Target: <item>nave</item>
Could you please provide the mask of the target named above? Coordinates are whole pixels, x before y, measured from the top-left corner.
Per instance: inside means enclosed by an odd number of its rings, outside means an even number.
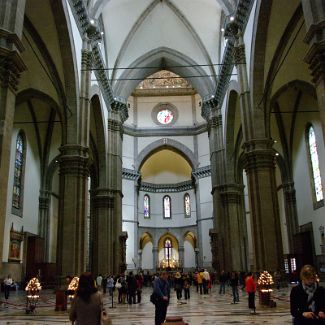
[[[240,303],[235,305],[231,304],[232,298],[231,293],[231,289],[228,287],[225,295],[218,295],[219,285],[213,285],[212,292],[208,295],[200,295],[196,293],[196,287],[191,287],[191,297],[186,304],[184,298],[177,304],[176,294],[172,289],[171,294],[171,302],[169,306],[167,316],[182,316],[184,321],[191,325],[242,324],[292,324],[289,308],[289,300],[290,288],[275,290],[274,297],[277,304],[276,308],[267,308],[259,306],[258,302],[258,298],[256,299],[257,311],[257,315],[250,315],[247,305],[247,295],[240,290]],[[11,295],[9,308],[0,307],[0,324],[13,325],[19,324],[32,325],[71,324],[68,320],[68,314],[65,312],[54,312],[55,301],[54,296],[52,291],[45,290],[42,294],[39,308],[37,308],[35,315],[26,315],[24,309],[25,297],[24,293],[19,292]],[[154,322],[154,306],[150,303],[149,298],[151,292],[151,288],[144,288],[143,293],[142,302],[136,305],[120,304],[114,299],[114,309],[109,308],[111,305],[110,297],[106,294],[104,299],[105,307],[112,319],[113,325],[152,325]],[[114,298],[117,298],[115,293]]]

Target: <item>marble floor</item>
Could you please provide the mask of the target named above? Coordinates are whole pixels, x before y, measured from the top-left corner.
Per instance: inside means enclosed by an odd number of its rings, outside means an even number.
[[[291,318],[289,314],[289,298],[290,288],[276,290],[273,297],[277,304],[276,308],[267,308],[259,306],[257,297],[257,315],[250,315],[247,305],[247,297],[245,293],[240,292],[240,302],[236,305],[231,304],[232,298],[229,287],[225,295],[219,295],[217,291],[219,287],[215,286],[210,294],[206,296],[197,294],[195,288],[191,288],[191,299],[186,303],[182,299],[181,303],[177,303],[176,294],[172,291],[172,296],[168,311],[168,316],[182,316],[185,321],[192,325],[238,324],[291,324]],[[67,312],[54,312],[55,300],[53,291],[42,291],[40,301],[35,313],[31,315],[25,313],[25,297],[24,292],[11,293],[8,308],[0,304],[0,324],[14,325],[17,324],[35,325],[60,324],[70,324]],[[143,300],[140,304],[130,305],[122,305],[118,304],[114,301],[114,308],[110,308],[111,302],[106,294],[104,300],[105,306],[112,319],[114,325],[150,325],[154,324],[154,307],[149,300],[151,289],[145,288],[143,291]]]

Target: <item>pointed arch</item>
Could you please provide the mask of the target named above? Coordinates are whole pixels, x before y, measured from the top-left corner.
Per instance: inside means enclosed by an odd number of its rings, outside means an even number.
[[[140,170],[143,164],[150,156],[159,151],[163,149],[168,149],[173,151],[181,155],[190,165],[193,169],[197,167],[198,163],[193,152],[181,143],[175,140],[171,139],[159,139],[146,147],[140,152],[137,158],[135,165],[135,170]]]
[[[192,59],[182,53],[170,48],[164,47],[160,47],[146,53],[129,65],[129,67],[140,66],[145,69],[126,69],[121,75],[118,81],[115,82],[113,86],[114,93],[119,96],[127,99],[138,84],[140,80],[143,80],[154,73],[163,69],[167,66],[174,68],[169,68],[170,71],[175,73],[180,76],[187,79],[202,97],[214,93],[215,85],[203,69]],[[202,76],[202,78],[185,78],[188,76]]]

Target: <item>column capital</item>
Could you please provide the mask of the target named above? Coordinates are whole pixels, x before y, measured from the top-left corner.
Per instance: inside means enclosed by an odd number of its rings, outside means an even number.
[[[127,120],[128,116],[128,109],[127,104],[122,98],[114,97],[114,101],[110,105],[112,113],[119,116],[120,119],[122,124]]]
[[[46,196],[40,196],[39,199],[39,208],[42,209],[48,209],[49,207],[50,198],[48,196],[44,197]]]
[[[240,203],[243,196],[244,185],[240,184],[231,183],[227,184],[223,184],[217,187],[223,200],[224,205],[226,202],[231,203]]]
[[[69,175],[81,176],[88,177],[89,175],[89,148],[79,145],[75,145],[70,144],[62,146],[59,150],[61,151],[61,156],[59,157],[60,167],[60,174]]]
[[[93,201],[94,208],[102,208],[113,209],[114,207],[114,197],[108,195],[104,195],[100,194],[101,195],[95,195],[92,199],[92,203]]]
[[[271,139],[254,139],[244,143],[243,147],[245,151],[244,158],[244,168],[248,171],[253,169],[264,168],[275,168],[275,152],[272,148],[274,141]]]

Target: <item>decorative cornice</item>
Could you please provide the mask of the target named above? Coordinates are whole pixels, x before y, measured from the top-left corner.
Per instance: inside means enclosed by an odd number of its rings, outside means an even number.
[[[231,76],[232,71],[234,67],[233,53],[234,51],[234,44],[232,40],[228,39],[224,52],[222,60],[222,64],[219,71],[219,77],[214,98],[221,105],[225,96],[226,92]],[[239,0],[236,12],[234,16],[235,19],[232,23],[237,26],[240,30],[244,32],[249,18],[250,12],[253,6],[254,0]],[[209,116],[209,106],[203,106],[201,114],[203,118],[207,119]],[[203,101],[209,100],[208,98],[204,98]]]
[[[14,50],[14,51],[9,50],[6,48],[0,47],[0,85],[3,87],[10,87],[13,91],[17,91],[18,87],[19,79],[22,72],[26,70],[26,66],[18,52]]]
[[[141,128],[133,127],[129,125],[124,125],[124,133],[131,136],[138,137],[147,137],[158,136],[162,137],[171,136],[177,136],[188,135],[192,136],[201,134],[207,131],[207,123],[203,123],[196,126],[190,127],[176,127],[174,126],[170,128],[154,127],[156,128]]]
[[[136,181],[141,177],[140,173],[134,170],[123,168],[122,171],[122,178],[125,179]]]
[[[123,99],[115,97],[113,102],[111,103],[110,107],[113,113],[114,112],[115,114],[119,114],[122,124],[126,121],[129,115],[128,114],[128,110],[126,102]]]
[[[137,97],[156,97],[177,96],[191,96],[197,94],[196,90],[192,88],[174,88],[154,89],[137,89],[137,88],[132,92],[132,96]]]
[[[194,188],[195,186],[192,180],[189,181],[188,181],[172,184],[155,184],[143,182],[140,183],[140,191],[156,193],[166,193],[181,192],[189,190]]]
[[[244,44],[241,44],[237,46],[234,46],[233,50],[233,54],[235,63],[235,65],[244,64],[246,64],[246,59],[245,48]]]
[[[317,85],[320,81],[325,80],[325,40],[323,41],[318,43],[314,43],[310,48],[304,60],[308,64],[311,71],[312,79],[313,82]]]
[[[109,83],[109,78],[107,70],[105,69],[105,65],[99,45],[97,44],[92,47],[93,63],[93,67],[95,75],[99,83],[105,102],[108,108],[114,101],[114,97],[110,82]]]
[[[205,178],[206,177],[210,177],[211,175],[211,166],[205,166],[203,167],[198,168],[194,170],[193,169],[192,175],[197,179]]]

